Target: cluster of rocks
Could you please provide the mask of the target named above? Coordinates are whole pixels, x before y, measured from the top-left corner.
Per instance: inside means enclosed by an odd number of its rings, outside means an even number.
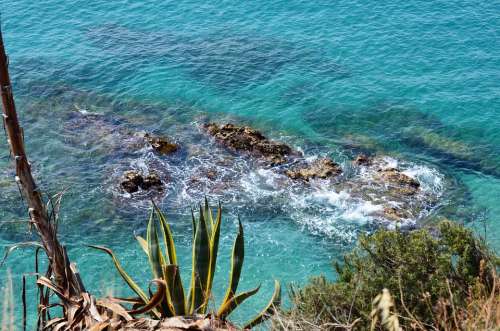
[[[204,125],[207,132],[217,140],[226,146],[236,151],[242,151],[251,153],[262,158],[271,165],[278,165],[286,163],[288,158],[293,154],[294,154],[291,148],[286,144],[269,140],[260,132],[252,128],[245,126],[238,126],[230,124],[219,125],[215,123],[211,123]]]
[[[236,151],[249,152],[261,159],[271,166],[282,165],[293,159],[298,159],[300,153],[284,143],[273,141],[267,138],[260,132],[252,128],[245,126],[237,126],[233,124],[229,124],[219,125],[215,123],[211,123],[204,125],[207,132],[226,147]],[[325,158],[320,158],[310,163],[304,162],[285,171],[285,174],[292,179],[299,179],[307,181],[314,178],[319,178],[324,179],[337,176],[342,173],[341,167],[331,159]]]
[[[268,139],[260,132],[247,126],[239,126],[232,124],[222,124],[211,123],[204,125],[205,131],[219,143],[233,151],[250,155],[266,165],[274,168],[278,172],[293,180],[308,183],[314,180],[337,180],[328,182],[335,185],[331,188],[339,191],[347,189],[355,196],[367,199],[376,205],[381,206],[380,213],[386,219],[394,221],[411,218],[411,212],[407,210],[407,202],[411,201],[411,197],[419,193],[421,184],[415,179],[407,175],[399,168],[385,162],[384,158],[367,156],[363,154],[358,155],[351,163],[351,169],[348,174],[354,173],[354,176],[342,176],[343,170],[341,166],[329,158],[319,157],[311,161],[303,157],[301,153],[286,144]],[[154,173],[144,176],[136,171],[126,171],[123,176],[121,186],[126,192],[133,193],[140,190],[161,189],[163,185],[158,175]],[[178,150],[179,146],[166,138],[149,134],[143,134],[144,139],[158,153],[163,155],[172,153]],[[206,168],[203,177],[222,187],[226,182],[216,169]],[[195,186],[198,177],[192,182]],[[389,203],[395,200],[397,203]]]
[[[153,188],[158,189],[162,189],[163,184],[159,176],[155,173],[149,173],[148,175],[144,176],[137,171],[133,170],[129,170],[124,173],[120,185],[126,192],[131,193],[137,192],[140,189],[144,190],[148,190]]]
[[[204,126],[207,132],[220,143],[234,151],[247,152],[264,161],[269,165],[282,165],[278,171],[283,171],[290,179],[308,182],[314,179],[334,179],[343,173],[342,167],[329,158],[318,158],[312,161],[306,160],[296,151],[286,144],[269,140],[261,132],[246,126],[239,126],[232,124],[219,125],[214,123],[209,123]],[[408,197],[415,195],[420,191],[420,182],[404,173],[401,169],[393,167],[387,167],[382,158],[374,158],[360,153],[351,163],[354,169],[364,169],[369,175],[366,183],[360,178],[342,180],[339,184],[339,188],[346,187],[354,187],[353,192],[372,200],[369,196],[384,197],[391,197],[397,200],[404,200]],[[382,217],[391,220],[398,220],[410,218],[410,214],[406,209],[404,203],[399,206],[382,204]]]
[[[128,193],[134,193],[139,191],[139,189],[146,190],[154,189],[161,190],[163,186],[163,184],[158,174],[151,172],[147,175],[143,176],[140,172],[133,170],[124,171],[120,184],[121,188]],[[167,137],[157,136],[147,133],[140,133],[135,135],[144,138],[144,141],[150,145],[154,151],[160,154],[165,155],[176,152],[179,148],[178,144],[170,141]]]
[[[370,157],[360,153],[351,163],[356,167],[365,168],[370,168],[373,174],[370,178],[370,180],[374,185],[383,186],[394,193],[409,196],[417,194],[420,188],[420,183],[415,179],[405,174],[398,168],[392,167],[388,167],[384,164],[383,159]]]

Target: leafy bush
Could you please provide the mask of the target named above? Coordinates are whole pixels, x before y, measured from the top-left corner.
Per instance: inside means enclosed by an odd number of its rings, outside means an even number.
[[[298,289],[291,288],[291,297],[294,304],[292,310],[285,313],[284,317],[292,317],[297,320],[308,321],[315,325],[322,325],[324,329],[344,329],[355,321],[353,329],[365,330],[370,328],[370,315],[373,300],[384,289],[388,289],[394,298],[402,326],[414,328],[439,325],[438,316],[443,316],[443,306],[452,317],[453,311],[466,307],[475,288],[480,284],[484,292],[490,293],[494,286],[495,276],[493,276],[498,259],[469,229],[449,221],[444,221],[435,228],[407,232],[380,230],[373,234],[362,236],[356,248],[344,257],[344,263],[334,265],[338,275],[337,282],[331,282],[322,277],[313,277],[305,287]],[[278,330],[283,327],[276,323]]]

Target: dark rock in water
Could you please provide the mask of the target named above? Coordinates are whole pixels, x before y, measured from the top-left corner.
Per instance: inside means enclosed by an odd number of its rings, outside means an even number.
[[[390,186],[396,191],[401,194],[406,195],[413,195],[417,193],[421,184],[416,180],[402,173],[399,169],[391,168],[379,170],[378,178],[380,179]]]
[[[223,144],[228,147],[238,151],[246,151],[257,155],[263,158],[271,165],[278,165],[286,162],[288,156],[294,153],[288,145],[270,140],[268,139],[258,131],[246,126],[238,126],[231,124],[227,124],[220,126],[214,123],[210,123],[205,125],[207,132]]]
[[[161,181],[159,176],[155,173],[151,173],[145,177],[140,187],[145,190],[149,189],[153,187],[160,188],[162,187],[162,181]]]
[[[372,158],[369,157],[364,154],[359,154],[356,158],[356,159],[352,161],[353,164],[357,166],[370,166],[372,163]]]
[[[342,168],[338,164],[327,158],[321,158],[323,159],[318,159],[309,164],[304,166],[300,166],[286,171],[287,176],[293,179],[302,179],[308,181],[313,178],[319,178],[324,179],[334,177],[342,173]]]
[[[164,137],[154,136],[153,136],[149,134],[145,134],[144,137],[154,150],[159,153],[165,155],[173,153],[177,151],[179,147],[178,145],[172,142],[168,139]]]
[[[147,190],[154,187],[157,188],[161,188],[163,184],[159,177],[156,173],[151,173],[144,177],[138,172],[134,170],[130,170],[125,172],[122,180],[120,185],[126,192],[131,193],[137,192],[140,188],[144,190]]]
[[[138,191],[140,186],[143,183],[144,179],[141,174],[133,170],[129,170],[131,171],[126,171],[123,176],[123,179],[121,183],[121,186],[125,191],[129,193],[133,193]]]

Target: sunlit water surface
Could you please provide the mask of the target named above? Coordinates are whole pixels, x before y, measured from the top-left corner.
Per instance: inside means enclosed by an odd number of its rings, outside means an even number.
[[[156,168],[167,182],[165,194],[156,197],[168,215],[174,231],[185,276],[189,275],[191,228],[190,210],[206,195],[224,204],[225,216],[215,291],[220,300],[227,282],[230,251],[239,215],[245,227],[246,251],[242,290],[262,284],[261,292],[233,316],[240,322],[268,301],[275,277],[285,283],[303,283],[311,276],[323,273],[334,279],[331,263],[354,244],[358,235],[381,225],[369,215],[374,206],[343,191],[337,192],[319,183],[309,189],[284,182],[282,177],[247,158],[229,152],[205,136],[198,126],[208,120],[229,121],[250,125],[304,153],[305,157],[330,156],[347,168],[351,158],[361,151],[385,156],[405,166],[407,173],[422,180],[436,201],[412,222],[418,225],[446,216],[466,223],[486,235],[494,250],[500,248],[500,155],[500,80],[499,4],[492,1],[408,1],[397,3],[350,1],[269,1],[201,3],[197,1],[56,1],[0,0],[2,23],[16,99],[36,177],[45,192],[53,194],[66,189],[61,210],[60,235],[83,274],[84,283],[94,294],[125,294],[123,285],[108,257],[87,247],[88,243],[106,245],[116,252],[126,269],[145,286],[150,278],[146,261],[133,236],[143,234],[149,208],[148,196],[123,194],[117,184],[123,170]],[[4,136],[0,140],[0,248],[35,238],[27,231],[26,214],[15,183]],[[28,249],[14,252],[0,271],[0,288],[5,287],[8,268],[12,274],[16,296],[20,294],[21,276],[34,271],[34,253]],[[147,148],[133,145],[134,134],[143,131],[170,136],[182,145],[180,153],[169,157],[158,156]],[[35,308],[33,276],[29,276],[30,323],[34,322]],[[216,168],[220,180],[207,180],[206,172]]]

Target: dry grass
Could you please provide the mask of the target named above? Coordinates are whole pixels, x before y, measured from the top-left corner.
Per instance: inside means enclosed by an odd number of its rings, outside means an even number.
[[[494,270],[492,276],[487,278],[493,282],[490,291],[485,284],[485,277],[480,277],[474,287],[470,288],[466,305],[462,307],[457,307],[451,292],[448,297],[439,299],[437,304],[431,308],[434,315],[433,323],[429,324],[414,317],[404,303],[403,292],[399,293],[402,307],[396,307],[393,295],[386,289],[372,302],[373,309],[370,315],[371,319],[371,330],[401,331],[406,330],[425,331],[429,330],[456,331],[500,331],[500,279]],[[286,313],[280,312],[276,314],[272,320],[272,330],[290,331],[359,330],[363,330],[359,318],[347,323],[341,318],[331,315],[331,319],[337,322],[321,324],[320,319],[314,319],[303,317],[296,309]],[[404,320],[408,326],[403,329],[400,325],[400,320]],[[422,300],[428,300],[430,294],[422,293]],[[334,307],[324,307],[324,310],[328,310]]]
[[[468,330],[500,330],[500,278],[495,274],[493,278],[493,285],[490,291],[487,290],[483,283],[478,282],[475,287],[469,290],[469,295],[466,306],[461,308],[455,306],[452,295],[445,299],[441,299],[436,308],[435,323],[432,327],[436,330]]]
[[[9,270],[7,270],[6,282],[4,286],[1,290],[0,296],[2,299],[1,305],[2,307],[2,311],[0,316],[1,322],[0,327],[0,331],[14,331],[15,329],[14,298],[12,278],[11,274]]]

